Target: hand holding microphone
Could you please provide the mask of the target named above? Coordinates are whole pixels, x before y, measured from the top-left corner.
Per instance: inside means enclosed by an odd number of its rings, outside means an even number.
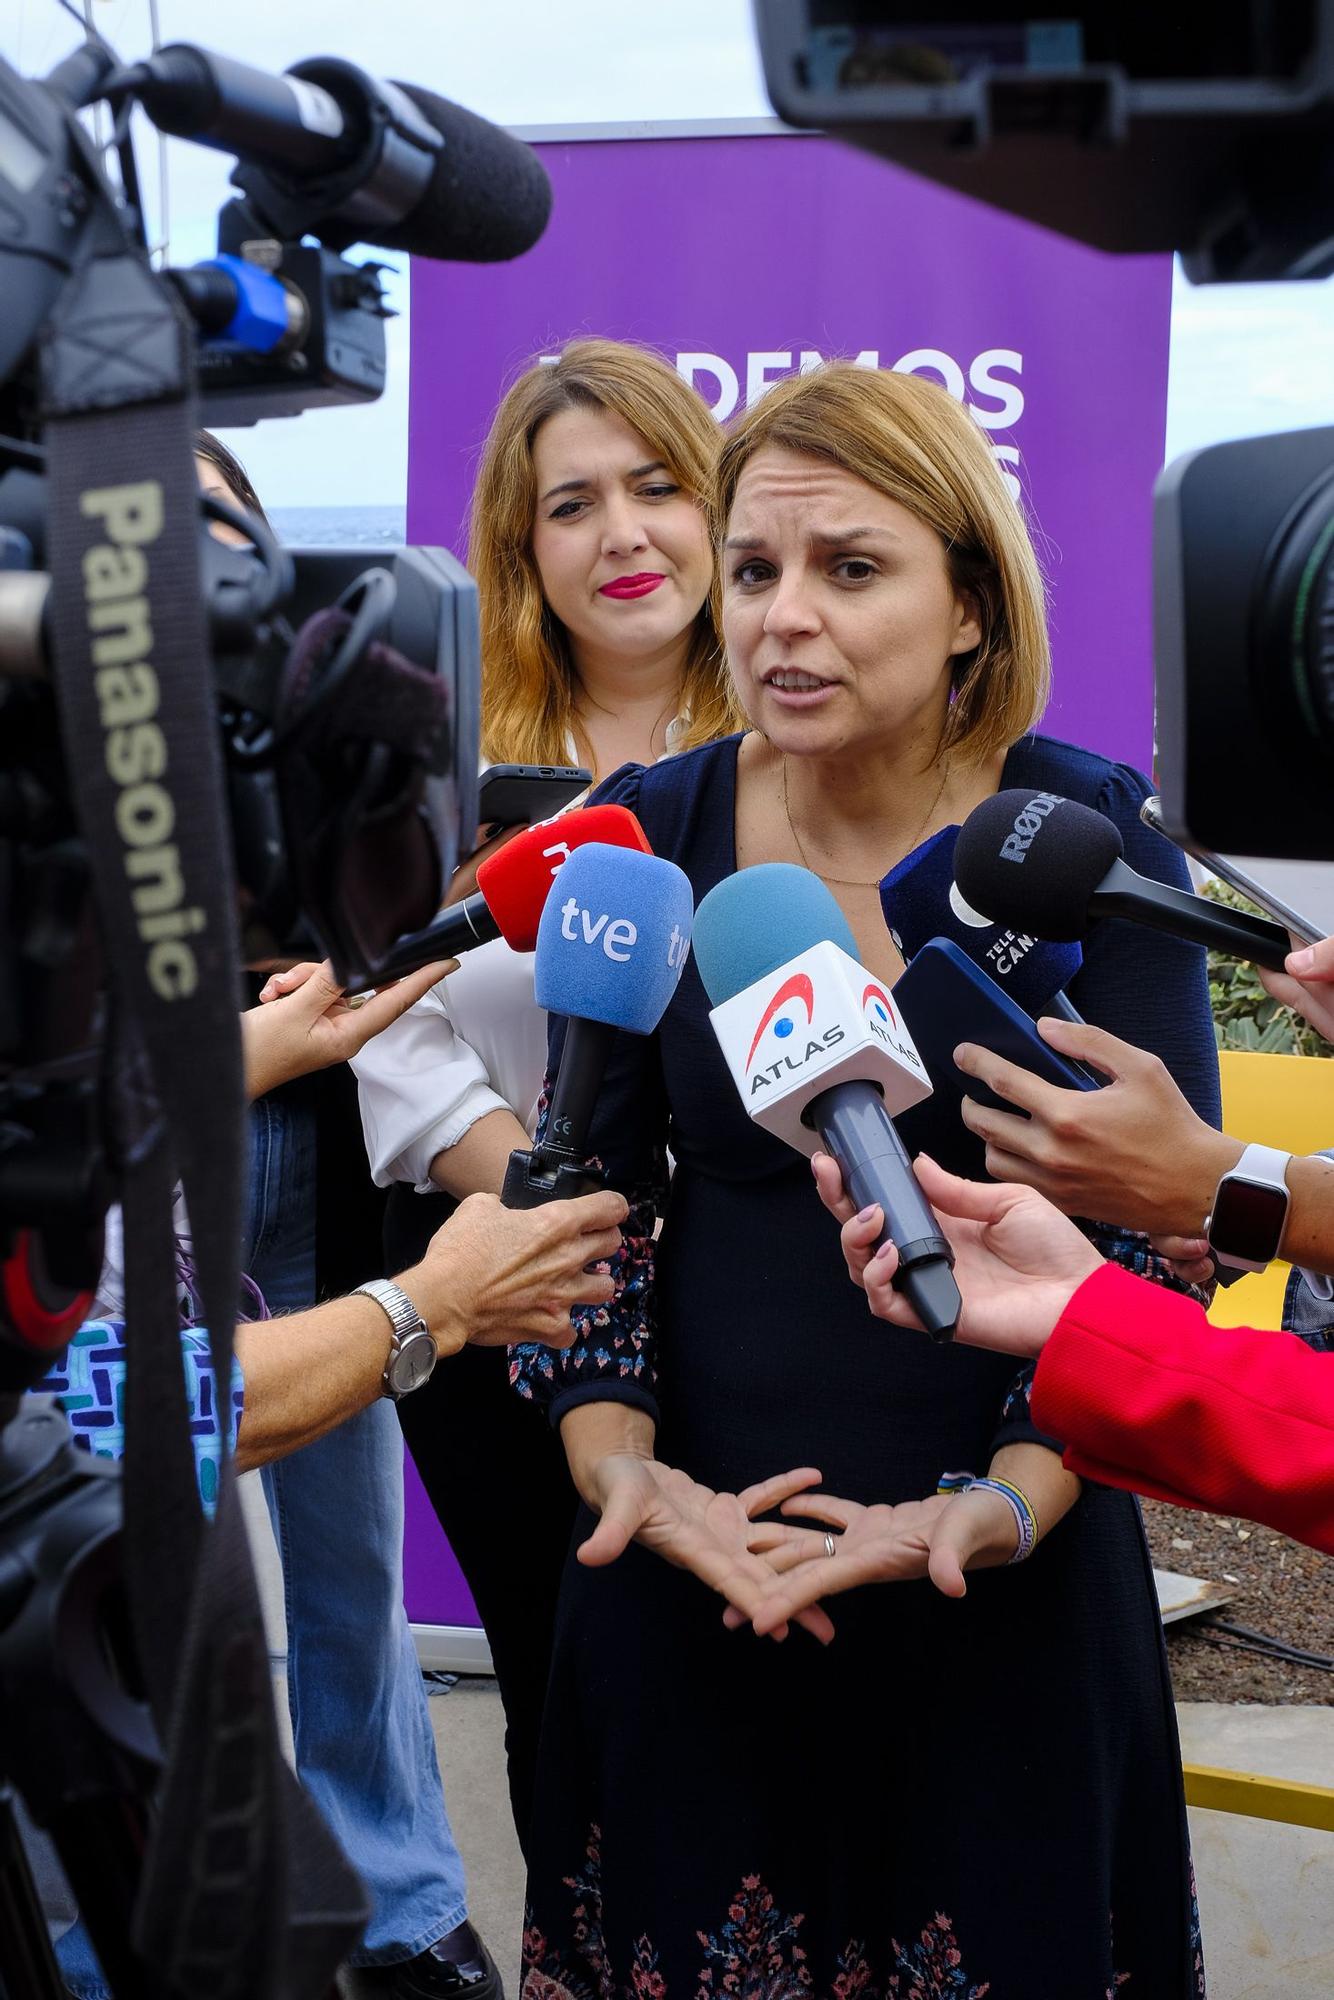
[[[1030,1188],[972,1182],[947,1173],[926,1155],[919,1155],[916,1172],[952,1245],[962,1304],[956,1337],[960,1342],[1028,1359],[1039,1354],[1075,1289],[1104,1261],[1079,1229],[1042,1196]],[[821,1201],[841,1225],[841,1242],[851,1279],[866,1292],[872,1315],[903,1327],[921,1326],[908,1300],[892,1285],[898,1259],[892,1240],[876,1245],[881,1233],[877,1212],[857,1211],[830,1156],[817,1153],[812,1164]]]
[[[250,1103],[283,1083],[353,1058],[373,1037],[394,1022],[454,968],[452,961],[430,963],[366,996],[361,1004],[349,999],[334,977],[331,965],[304,962],[270,976],[260,994],[260,1004],[241,1012],[241,1024],[246,1096]]]

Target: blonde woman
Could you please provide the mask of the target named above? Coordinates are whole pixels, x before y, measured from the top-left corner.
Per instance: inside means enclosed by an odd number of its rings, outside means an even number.
[[[615,341],[583,340],[520,376],[501,403],[486,443],[472,505],[468,561],[479,585],[483,661],[483,744],[487,762],[585,763],[600,779],[627,762],[645,764],[734,730],[738,717],[722,657],[710,593],[713,563],[707,511],[721,438],[706,405],[657,354]],[[356,1062],[371,1167],[380,1184],[395,1184],[385,1239],[391,1270],[417,1254],[441,1219],[442,1198],[499,1189],[511,1149],[528,1144],[546,1059],[546,1023],[533,998],[531,960],[498,943],[467,955],[460,968]],[[521,1840],[526,1829],[555,1598],[576,1504],[557,1442],[540,1416],[509,1393],[503,1356],[492,1352],[452,1381],[448,1398],[430,1385],[398,1406],[409,1447],[483,1617],[506,1709],[511,1799]]]
[[[549,1402],[585,1506],[562,1596],[529,1850],[528,1993],[697,1999],[734,1994],[1103,2000],[1115,1991],[1178,2000],[1202,1991],[1173,1708],[1147,1550],[1132,1498],[1079,1483],[1034,1425],[1012,1361],[902,1337],[869,1321],[805,1162],[746,1118],[710,1030],[706,995],[691,964],[655,1037],[620,1037],[600,1096],[592,1142],[633,1206],[617,1273],[625,1289],[547,1373],[525,1350],[519,1388]],[[1109,812],[1144,872],[1184,881],[1169,847],[1139,827],[1140,774],[1030,732],[1046,701],[1049,668],[1041,582],[1027,534],[975,424],[941,389],[914,378],[837,366],[777,386],[730,431],[720,467],[722,629],[748,733],[613,780],[601,793],[638,811],[655,850],[686,869],[698,897],[740,866],[794,861],[822,875],[844,910],[868,971],[886,983],[902,969],[880,913],[877,883],[899,858],[1003,785],[1047,785]],[[1091,945],[1071,995],[1086,1017],[1163,1054],[1198,1110],[1217,1116],[1217,1076],[1201,951],[1108,925]],[[765,1561],[807,1552],[828,1582],[780,1646],[767,1637]],[[949,1114],[930,1101],[919,1111],[916,1144],[942,1147]],[[752,1522],[788,1495],[815,1531]],[[944,1474],[966,1472],[1005,1486],[937,1492]],[[886,1581],[840,1597],[840,1543],[851,1581]]]

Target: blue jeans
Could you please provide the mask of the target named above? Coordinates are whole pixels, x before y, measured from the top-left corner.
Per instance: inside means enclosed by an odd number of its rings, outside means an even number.
[[[312,1445],[265,1468],[262,1476],[284,1577],[289,1701],[299,1775],[370,1891],[373,1914],[355,1963],[387,1963],[419,1954],[467,1918],[464,1870],[446,1815],[428,1707],[403,1599],[403,1442],[394,1407],[383,1399]],[[309,1307],[315,1300],[315,1116],[309,1105],[278,1101],[262,1101],[253,1108],[246,1266],[274,1314]]]
[[[427,1702],[402,1598],[403,1442],[394,1407],[383,1399],[324,1438],[263,1470],[265,1492],[282,1563],[288,1643],[288,1693],[299,1775],[369,1890],[373,1914],[354,1964],[389,1963],[418,1955],[467,1917],[464,1869],[447,1820]],[[280,1101],[258,1103],[252,1111],[250,1188],[245,1263],[274,1314],[309,1307],[316,1299],[314,1110]],[[63,1978],[78,2000],[112,2000],[84,1928],[79,1922],[55,1945]]]

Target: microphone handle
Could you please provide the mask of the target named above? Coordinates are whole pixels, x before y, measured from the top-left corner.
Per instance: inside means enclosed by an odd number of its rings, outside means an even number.
[[[539,1150],[544,1154],[580,1163],[586,1158],[587,1140],[597,1099],[617,1029],[612,1025],[579,1017],[570,1017],[558,1069],[553,1085],[545,1135]]]
[[[952,1272],[953,1254],[912,1171],[911,1162],[875,1085],[865,1080],[847,1080],[812,1098],[804,1114],[840,1167],[847,1192],[858,1209],[878,1203],[885,1217],[877,1245],[892,1239],[900,1259],[893,1283],[908,1299],[933,1341],[951,1340],[961,1311],[961,1298]]]
[[[606,1183],[601,1173],[587,1165],[587,1141],[596,1101],[617,1029],[609,1024],[571,1016],[553,1088],[544,1138],[530,1151],[516,1149],[510,1157],[500,1198],[505,1206],[525,1209],[599,1190]]]
[[[1274,971],[1283,971],[1291,946],[1288,934],[1279,924],[1214,905],[1206,899],[1139,875],[1123,861],[1117,860],[1092,896],[1089,907],[1091,915],[1122,917],[1217,950]]]
[[[231,57],[189,44],[168,44],[132,72],[141,106],[158,130],[249,159],[256,159],[298,174],[327,174],[346,164],[355,145],[344,110],[327,91],[291,77],[268,73]]]
[[[438,959],[447,959],[501,936],[500,927],[483,894],[477,891],[461,902],[443,909],[424,929],[400,935],[376,975],[350,981],[347,990],[350,994],[366,989],[373,983],[386,984]]]

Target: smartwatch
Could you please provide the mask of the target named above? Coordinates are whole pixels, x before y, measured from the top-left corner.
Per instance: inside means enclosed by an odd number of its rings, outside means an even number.
[[[1254,1144],[1246,1146],[1236,1165],[1219,1180],[1211,1213],[1205,1220],[1205,1235],[1218,1263],[1235,1272],[1262,1272],[1279,1253],[1291,1195],[1284,1176],[1292,1154],[1274,1148]]]
[[[398,1286],[386,1280],[375,1279],[358,1286],[351,1295],[363,1294],[376,1302],[386,1314],[391,1326],[391,1348],[382,1376],[382,1394],[396,1402],[423,1385],[431,1375],[438,1357],[434,1339],[416,1306]]]

